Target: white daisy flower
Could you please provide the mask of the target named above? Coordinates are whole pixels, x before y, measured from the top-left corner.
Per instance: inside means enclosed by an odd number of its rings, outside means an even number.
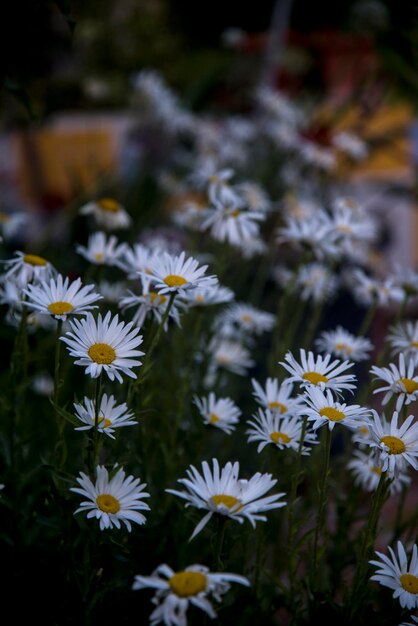
[[[277,502],[285,493],[262,497],[278,482],[269,474],[256,473],[248,480],[239,478],[239,462],[233,463],[229,462],[220,470],[218,461],[213,459],[213,471],[205,460],[202,464],[202,475],[192,464],[186,472],[188,477],[177,481],[186,487],[186,491],[181,491],[166,489],[166,491],[186,500],[186,507],[191,506],[209,511],[196,527],[191,537],[195,537],[206,525],[214,513],[226,516],[240,523],[247,519],[255,529],[256,521],[266,521],[266,517],[260,514],[269,510],[285,506],[287,502]]]
[[[132,586],[132,590],[140,590],[150,588],[156,590],[152,602],[157,605],[150,617],[150,625],[154,626],[162,622],[167,626],[187,626],[187,609],[192,605],[202,610],[212,619],[216,618],[216,613],[209,598],[220,602],[223,595],[229,591],[231,582],[249,586],[250,582],[245,577],[230,573],[211,573],[207,567],[199,564],[192,565],[180,571],[173,570],[166,564],[162,564],[149,576],[136,575]]]
[[[188,289],[203,288],[209,288],[218,283],[217,277],[213,275],[209,276],[204,276],[208,266],[204,265],[199,267],[199,262],[192,257],[187,258],[184,251],[178,255],[174,256],[166,252],[161,255],[156,255],[150,260],[148,272],[141,274],[155,284],[155,290],[161,294],[171,293],[184,294]]]
[[[369,443],[370,447],[375,449],[382,463],[382,470],[389,473],[390,477],[397,476],[399,472],[405,471],[409,464],[416,470],[418,469],[418,423],[413,415],[408,416],[404,422],[398,426],[398,412],[394,410],[390,423],[383,414],[380,418],[380,415],[372,408],[373,418],[370,424],[370,431],[371,439]]]
[[[82,471],[77,479],[80,487],[73,487],[69,489],[87,498],[74,513],[87,512],[87,519],[98,518],[101,530],[121,527],[121,523],[125,524],[129,532],[132,530],[131,522],[143,525],[146,521],[145,515],[138,512],[142,510],[149,511],[150,507],[141,500],[151,495],[144,491],[146,484],[140,483],[140,479],[129,476],[125,477],[125,472],[121,467],[113,477],[109,478],[108,470],[103,466],[98,465],[96,469],[96,479],[95,483]]]
[[[397,285],[402,289],[406,297],[414,297],[418,295],[418,272],[411,268],[405,267],[396,262],[394,273],[392,277]]]
[[[124,253],[126,248],[127,243],[118,243],[118,239],[113,235],[107,236],[102,230],[89,235],[87,246],[76,245],[76,251],[86,259],[86,260],[95,265],[106,265],[113,266],[117,265],[120,259]]]
[[[42,314],[50,315],[57,319],[66,320],[68,316],[83,314],[90,310],[98,307],[92,304],[103,298],[100,294],[91,291],[96,287],[92,284],[83,286],[79,277],[70,284],[68,277],[64,278],[60,273],[56,278],[52,278],[48,281],[42,281],[36,285],[29,284],[27,288],[22,291],[27,295],[26,305]]]
[[[201,307],[231,302],[234,298],[234,292],[227,287],[220,285],[215,285],[206,289],[198,288],[187,291],[181,296],[181,300],[189,307],[195,306],[197,307]]]
[[[237,341],[220,339],[215,338],[211,343],[209,347],[209,352],[211,361],[209,367],[216,371],[218,367],[239,375],[245,375],[248,369],[252,368],[256,363],[251,357],[250,351]]]
[[[407,322],[400,323],[391,328],[386,339],[390,342],[392,349],[392,353],[396,355],[400,353],[404,354],[405,359],[414,361],[418,366],[418,321],[405,321]]]
[[[307,406],[300,408],[301,415],[306,415],[309,421],[313,422],[312,427],[315,430],[322,426],[327,425],[331,431],[337,423],[341,424],[350,428],[356,428],[360,420],[367,419],[371,414],[370,410],[359,405],[348,405],[345,403],[336,402],[330,389],[322,390],[314,386],[310,386],[305,391],[303,399]]]
[[[81,215],[92,215],[94,218],[98,226],[110,230],[126,228],[131,225],[132,221],[129,215],[122,204],[112,198],[104,197],[97,200],[88,202],[81,207],[79,211]]]
[[[304,388],[308,388],[309,386],[316,385],[321,389],[331,389],[338,393],[343,389],[352,391],[357,387],[352,383],[357,379],[354,375],[342,373],[354,365],[354,363],[347,360],[342,362],[338,359],[331,361],[331,355],[328,354],[323,357],[320,355],[315,356],[310,350],[307,354],[305,349],[300,349],[300,365],[296,360],[290,351],[285,356],[285,362],[278,362],[292,375],[287,379],[291,382],[296,381]]]
[[[26,287],[29,282],[35,283],[44,280],[48,280],[57,274],[56,270],[48,260],[43,257],[34,254],[17,251],[15,253],[16,258],[2,261],[6,268],[6,272],[3,281],[7,281],[11,279],[22,288]]]
[[[220,429],[229,434],[234,430],[237,423],[242,412],[236,405],[231,398],[227,397],[216,398],[215,393],[211,391],[207,397],[202,397],[194,396],[194,402],[198,408],[200,413],[203,418],[205,424],[213,426]]]
[[[146,318],[151,314],[160,324],[169,303],[169,296],[156,291],[150,290],[150,282],[141,279],[140,283],[142,286],[142,294],[137,295],[128,290],[129,295],[124,297],[120,300],[119,305],[123,312],[133,307],[137,307],[132,318],[132,322],[137,326],[142,326]],[[180,319],[179,310],[177,306],[177,302],[172,302],[167,318],[164,324],[164,331],[167,331],[170,317],[180,327]]]
[[[138,274],[143,273],[147,274],[150,272],[149,267],[150,262],[153,258],[156,252],[143,244],[139,243],[136,243],[131,247],[127,245],[124,249],[123,253],[118,260],[118,266],[127,273],[128,278],[133,279],[138,279]]]
[[[242,302],[238,302],[228,306],[222,313],[218,320],[220,326],[226,325],[230,325],[245,333],[253,333],[258,335],[264,332],[271,331],[274,325],[276,319],[275,315],[259,309],[249,304]]]
[[[294,287],[298,292],[301,299],[306,301],[311,299],[315,302],[319,302],[323,300],[329,300],[337,291],[339,283],[337,278],[327,266],[322,263],[316,262],[304,265],[300,268],[297,274]]]
[[[6,241],[13,238],[20,233],[21,234],[23,226],[27,225],[28,221],[28,214],[23,212],[13,212],[7,213],[3,211],[0,211],[0,229],[4,238]]]
[[[350,359],[356,362],[368,359],[373,348],[373,344],[366,337],[357,337],[349,332],[339,325],[335,330],[329,331],[323,331],[315,342],[316,347],[320,353],[329,353],[337,357],[344,359]]]
[[[115,429],[126,426],[132,426],[137,424],[134,414],[130,412],[126,403],[117,405],[115,397],[112,395],[108,396],[104,393],[101,400],[98,416],[98,423],[97,427],[98,431],[107,435],[113,439],[115,439],[113,434]],[[75,428],[75,430],[88,430],[95,427],[96,413],[94,401],[84,396],[84,404],[74,402],[75,416],[85,425]]]
[[[390,362],[389,367],[382,367],[372,366],[370,373],[376,376],[375,380],[381,380],[388,384],[379,387],[373,391],[374,394],[382,392],[386,392],[381,404],[385,406],[393,396],[397,396],[396,407],[396,411],[400,411],[404,403],[407,405],[418,399],[418,374],[416,371],[416,364],[414,360],[405,361],[404,353],[399,353],[399,367]]]
[[[277,244],[291,244],[303,249],[311,250],[316,258],[321,260],[325,257],[336,257],[339,252],[338,246],[332,233],[330,217],[322,208],[313,214],[302,219],[298,219],[291,217],[286,217],[285,221],[286,225],[277,229]]]
[[[142,335],[138,335],[140,329],[134,326],[132,321],[126,324],[119,320],[118,314],[111,320],[111,312],[107,313],[103,319],[100,313],[96,322],[92,314],[88,312],[85,319],[69,321],[71,330],[59,338],[65,342],[71,356],[78,357],[74,364],[86,367],[86,373],[93,378],[97,378],[104,371],[112,382],[116,378],[119,382],[123,382],[121,373],[133,378],[138,378],[131,368],[141,365],[141,361],[131,358],[143,356],[145,353],[136,349],[143,341]]]
[[[259,222],[265,220],[265,215],[260,212],[245,209],[242,200],[238,200],[228,204],[217,202],[214,207],[209,209],[206,217],[202,222],[201,228],[203,231],[208,230],[210,234],[215,240],[228,243],[235,246],[244,246],[247,241],[252,241],[259,238],[260,226]]]
[[[402,302],[404,297],[403,290],[396,286],[394,279],[390,277],[380,280],[366,274],[363,270],[357,268],[346,274],[347,285],[351,288],[355,297],[359,304],[366,306],[372,305],[376,303],[381,307],[388,307],[390,304]]]
[[[294,388],[294,384],[286,379],[281,383],[275,378],[267,377],[264,388],[254,379],[252,379],[253,391],[253,395],[256,400],[263,408],[287,417],[298,414],[298,409],[301,404],[300,396],[296,398],[291,397]]]
[[[351,472],[354,478],[355,483],[360,486],[363,490],[370,492],[375,491],[380,481],[380,478],[383,471],[381,461],[377,459],[375,454],[371,454],[357,449],[353,454],[353,458],[347,463],[347,467]],[[400,492],[406,486],[410,484],[411,478],[406,473],[400,472],[398,476],[391,481],[390,486],[390,491],[391,495]]]
[[[398,599],[401,607],[410,610],[418,607],[418,560],[417,545],[414,544],[409,558],[401,541],[397,541],[397,556],[392,548],[388,546],[390,557],[380,552],[374,551],[380,560],[371,560],[370,563],[378,568],[376,572],[370,579],[379,583],[383,586],[387,587],[393,590],[393,598]]]
[[[264,213],[268,212],[272,209],[272,204],[265,190],[258,184],[252,181],[246,181],[236,185],[235,188],[237,192],[244,202],[248,207],[250,211],[258,211]]]
[[[120,281],[116,281],[110,282],[106,280],[101,280],[98,285],[98,291],[102,296],[105,302],[108,302],[114,304],[118,304],[121,299],[126,293],[126,286],[124,282]]]
[[[281,450],[290,448],[297,452],[300,446],[303,426],[302,421],[299,416],[291,417],[281,415],[276,411],[258,409],[258,414],[253,415],[254,421],[247,422],[252,428],[247,429],[246,432],[249,436],[247,442],[260,441],[256,452],[260,453],[266,445],[272,444]],[[315,433],[305,432],[302,448],[302,454],[306,455],[310,453],[310,448],[304,444],[313,444],[318,443]]]

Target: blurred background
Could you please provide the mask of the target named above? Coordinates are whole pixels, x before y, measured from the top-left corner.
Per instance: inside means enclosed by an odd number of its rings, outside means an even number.
[[[341,163],[337,174],[351,184],[363,187],[365,195],[387,213],[388,229],[394,248],[388,251],[412,267],[418,264],[416,186],[418,155],[418,10],[415,2],[391,2],[387,0],[343,0],[333,5],[295,0],[259,0],[255,6],[215,1],[205,4],[182,0],[79,0],[35,1],[17,0],[3,9],[1,22],[0,161],[0,211],[6,214],[23,210],[31,213],[33,220],[17,235],[24,241],[62,208],[90,197],[104,180],[128,184],[143,166],[145,136],[139,132],[132,100],[136,75],[143,70],[151,69],[160,73],[184,106],[192,111],[243,115],[252,108],[251,93],[258,84],[269,84],[295,99],[309,97],[315,110],[307,137],[325,146],[335,128],[352,130],[369,144],[368,156],[356,162]]]

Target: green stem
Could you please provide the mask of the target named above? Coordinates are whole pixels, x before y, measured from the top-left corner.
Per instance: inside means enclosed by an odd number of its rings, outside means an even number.
[[[324,456],[322,477],[319,485],[317,518],[314,537],[313,557],[312,568],[312,587],[317,586],[317,575],[319,556],[319,538],[323,536],[323,548],[325,548],[325,529],[326,511],[327,489],[327,481],[329,473],[331,445],[332,432],[327,425],[325,431]]]
[[[295,508],[297,493],[297,488],[301,481],[301,474],[300,470],[303,446],[307,425],[307,416],[303,416],[302,426],[300,440],[296,460],[292,470],[291,489],[289,497],[288,514],[288,564],[289,578],[290,596],[293,598],[294,594],[296,571],[296,559],[297,555],[295,551],[295,543],[297,528],[294,521]]]
[[[375,300],[369,308],[357,333],[358,336],[365,336],[368,332],[376,313],[378,306],[377,300]]]
[[[90,467],[90,471],[94,474],[97,466],[99,453],[99,429],[98,431],[100,409],[102,390],[102,373],[96,378],[95,387],[94,406],[95,414],[95,418],[91,443]]]
[[[154,351],[159,342],[162,331],[167,320],[174,301],[177,294],[176,292],[171,292],[168,303],[161,320],[158,326],[148,350],[145,356],[141,369],[141,374],[129,388],[127,403],[130,405],[137,388],[140,385],[146,380],[151,363],[151,358]]]
[[[380,512],[387,497],[389,482],[386,477],[386,473],[382,472],[377,488],[373,495],[372,499],[371,508],[366,526],[363,531],[362,540],[359,552],[359,557],[357,569],[355,575],[350,598],[348,604],[351,619],[357,614],[365,595],[365,590],[369,569],[369,562],[377,530],[377,524]]]
[[[224,540],[226,523],[228,518],[226,516],[219,514],[218,519],[218,526],[217,530],[215,547],[213,552],[214,556],[213,561],[213,571],[222,571],[223,567],[221,556],[222,556],[222,551]]]

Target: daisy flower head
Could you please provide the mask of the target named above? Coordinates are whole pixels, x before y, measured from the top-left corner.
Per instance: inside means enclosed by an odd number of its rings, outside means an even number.
[[[19,287],[24,288],[30,283],[35,283],[44,280],[48,280],[57,273],[54,267],[48,260],[41,256],[34,254],[21,252],[16,250],[14,259],[2,261],[7,269],[3,280],[9,281],[11,278]]]
[[[181,296],[181,300],[189,307],[202,307],[231,302],[234,298],[234,292],[227,287],[218,284],[205,289],[199,288],[187,291]]]
[[[116,428],[127,426],[132,426],[137,424],[134,414],[129,411],[126,403],[117,405],[115,397],[112,395],[108,396],[104,393],[101,400],[98,416],[97,430],[101,433],[108,435],[110,438],[115,439],[113,434]],[[95,402],[84,396],[84,404],[80,403],[74,403],[75,415],[84,425],[74,429],[76,430],[88,430],[95,427],[96,417]]]
[[[228,371],[242,376],[246,374],[248,369],[254,366],[255,362],[251,357],[250,351],[238,341],[225,339],[219,339],[215,337],[209,346],[210,362],[209,368],[216,370],[220,368],[224,369]]]
[[[213,207],[209,209],[206,216],[201,225],[201,230],[204,231],[208,230],[211,236],[216,240],[222,242],[226,242],[234,246],[241,247],[245,246],[246,242],[258,239],[260,230],[260,222],[265,220],[265,216],[262,212],[246,210],[242,199],[237,199],[233,202],[226,203],[217,201]]]
[[[146,483],[140,483],[140,479],[132,476],[126,476],[125,471],[121,467],[111,478],[108,471],[104,466],[98,465],[96,469],[96,479],[94,483],[85,473],[81,472],[77,480],[80,486],[70,488],[70,490],[86,498],[74,513],[87,512],[87,519],[95,518],[99,520],[100,530],[116,528],[121,529],[121,523],[125,524],[129,532],[132,530],[131,521],[140,525],[146,523],[146,517],[138,511],[149,511],[150,507],[142,500],[151,496],[145,491]]]
[[[290,417],[283,416],[276,411],[258,409],[258,413],[253,416],[254,421],[247,421],[251,427],[245,431],[249,435],[248,442],[256,441],[260,442],[257,448],[259,454],[267,445],[272,444],[281,450],[291,448],[297,453],[301,443],[303,426],[302,421],[298,416]],[[304,445],[305,443],[311,445],[317,443],[317,439],[315,433],[305,432],[301,451],[304,456],[310,453],[310,447]]]
[[[416,371],[416,365],[414,360],[410,359],[406,361],[403,353],[399,353],[399,364],[397,367],[394,363],[390,363],[388,367],[382,367],[372,366],[370,373],[376,376],[375,380],[380,380],[386,383],[373,391],[374,394],[382,392],[386,392],[381,404],[385,406],[393,396],[397,396],[396,405],[396,411],[400,411],[403,405],[407,405],[414,401],[418,398],[418,374]]]
[[[56,278],[52,278],[48,281],[42,281],[35,285],[30,284],[22,292],[27,296],[26,305],[42,314],[46,314],[58,319],[65,321],[68,316],[85,314],[87,311],[98,307],[92,304],[103,298],[101,295],[93,291],[95,287],[93,284],[83,286],[79,277],[70,284],[68,277],[64,278],[60,273]]]
[[[102,227],[108,230],[115,230],[129,227],[132,221],[129,215],[121,203],[110,197],[105,197],[89,202],[81,207],[79,211],[81,215],[92,215],[100,229]]]
[[[147,246],[141,243],[136,243],[131,247],[127,245],[124,249],[123,253],[118,260],[118,265],[127,275],[128,279],[137,279],[140,273],[150,274],[149,265],[151,260],[156,253],[155,250],[152,250]]]
[[[186,254],[183,250],[179,255],[172,255],[167,252],[162,253],[162,255],[156,255],[150,260],[148,272],[144,275],[153,283],[155,283],[155,290],[161,294],[184,294],[187,290],[199,288],[209,288],[218,283],[217,277],[213,275],[209,276],[205,276],[208,265],[199,266],[199,262],[192,257],[186,258]]]
[[[217,398],[214,392],[210,392],[207,397],[202,397],[194,396],[194,404],[197,406],[205,424],[213,426],[220,429],[229,434],[234,430],[236,425],[239,421],[242,412],[236,405],[231,398],[227,397]]]
[[[317,302],[331,299],[337,291],[338,287],[338,280],[334,273],[324,263],[316,262],[303,265],[299,270],[295,282],[295,287],[299,292],[301,299],[305,301],[310,300]]]
[[[211,600],[221,601],[223,595],[229,591],[231,582],[249,586],[249,580],[242,576],[230,573],[211,573],[208,567],[198,564],[192,565],[180,571],[175,571],[166,564],[162,564],[149,576],[135,575],[132,590],[140,590],[150,588],[156,590],[152,602],[157,605],[150,617],[151,626],[163,623],[167,626],[187,626],[187,609],[192,605],[202,610],[212,619],[216,618],[216,613],[213,607]]]
[[[341,326],[337,326],[335,330],[327,331],[323,331],[318,338],[315,343],[317,350],[322,353],[329,353],[339,358],[351,360],[357,362],[368,359],[373,348],[373,344],[366,337],[357,337],[346,330]]]
[[[258,381],[252,378],[253,395],[258,404],[260,404],[262,408],[267,409],[273,413],[277,413],[284,417],[288,417],[297,414],[301,403],[300,396],[295,398],[292,395],[294,384],[286,379],[281,383],[275,378],[268,377],[263,388]]]
[[[147,317],[152,316],[160,323],[169,304],[169,296],[152,290],[148,281],[140,279],[140,284],[142,287],[142,292],[139,296],[128,290],[129,295],[125,296],[120,300],[119,305],[123,312],[136,306],[132,319],[133,323],[138,326],[142,326]],[[177,302],[172,302],[166,319],[164,325],[164,331],[167,331],[170,317],[180,327],[180,319],[179,310],[177,306]]]
[[[400,472],[405,471],[409,464],[414,470],[418,470],[418,423],[413,415],[408,416],[402,424],[398,425],[399,414],[395,410],[389,422],[384,415],[380,416],[376,410],[372,409],[373,417],[370,424],[370,430],[371,438],[369,444],[370,447],[375,449],[382,463],[382,471],[387,471],[390,477],[396,477]]]
[[[405,321],[407,322],[400,323],[392,327],[389,332],[387,338],[392,348],[392,352],[394,355],[403,353],[406,360],[413,360],[418,366],[418,321]]]
[[[142,357],[145,353],[136,349],[143,341],[142,335],[138,334],[140,329],[134,326],[133,322],[123,323],[116,314],[112,320],[110,311],[103,317],[99,314],[97,320],[88,311],[85,318],[80,320],[74,319],[69,322],[71,330],[59,338],[67,345],[70,355],[77,358],[74,364],[86,367],[86,373],[95,379],[104,371],[112,382],[116,378],[121,384],[123,381],[121,373],[132,378],[138,378],[131,368],[141,365],[141,361],[131,357]]]
[[[405,297],[416,297],[418,294],[418,272],[411,268],[406,267],[401,265],[398,262],[395,266],[395,270],[392,276],[395,282],[403,291]]]
[[[346,274],[347,285],[352,291],[358,303],[364,306],[368,306],[376,304],[381,307],[387,307],[392,304],[402,302],[404,295],[402,289],[395,284],[395,280],[391,277],[380,279],[368,275],[361,269],[357,268]]]
[[[313,422],[311,427],[315,430],[326,424],[331,431],[337,423],[341,424],[349,428],[355,429],[361,419],[363,421],[371,415],[370,410],[359,405],[349,405],[336,401],[330,389],[321,390],[319,387],[311,386],[305,390],[304,399],[306,406],[300,409],[301,414],[306,415],[309,421]]]
[[[28,217],[27,213],[23,212],[8,212],[0,211],[0,231],[5,241],[12,239],[18,235],[22,236],[21,235],[22,231],[22,227],[26,226],[28,222]]]
[[[279,362],[291,375],[287,378],[291,382],[298,382],[303,388],[307,388],[311,386],[317,386],[321,389],[331,389],[337,393],[341,393],[341,390],[346,389],[352,392],[356,387],[353,383],[356,379],[355,375],[342,373],[354,365],[354,363],[347,360],[342,362],[337,359],[331,361],[331,354],[321,355],[315,356],[310,350],[307,354],[305,349],[300,349],[300,363],[298,363],[290,351],[285,355],[285,362]]]
[[[388,547],[390,557],[378,551],[374,551],[378,558],[369,562],[378,568],[375,573],[370,579],[379,583],[383,586],[387,587],[393,590],[392,597],[399,600],[401,607],[410,610],[418,607],[418,556],[416,543],[412,546],[412,550],[408,555],[402,542],[398,540],[397,545],[397,554],[389,545]]]
[[[192,464],[186,472],[188,477],[177,480],[187,489],[183,491],[166,489],[167,492],[177,496],[186,501],[186,507],[190,506],[208,511],[196,527],[190,539],[196,536],[206,525],[214,514],[222,515],[241,523],[247,519],[255,529],[256,521],[267,521],[266,517],[260,513],[285,506],[287,502],[279,501],[285,494],[280,493],[264,497],[265,495],[277,482],[269,473],[262,474],[258,472],[249,479],[239,479],[239,462],[229,462],[221,469],[217,460],[212,458],[213,470],[206,461],[202,462],[202,475]]]
[[[338,256],[338,247],[331,231],[331,222],[327,213],[322,209],[318,209],[316,212],[302,219],[287,216],[285,222],[285,226],[280,227],[277,231],[277,241],[278,245],[287,244],[312,251],[317,260],[321,260],[325,258],[333,258]]]
[[[354,482],[367,492],[372,492],[376,490],[383,472],[381,462],[375,455],[357,449],[353,454],[353,458],[348,462],[347,467],[351,472],[354,478]],[[398,476],[391,481],[389,489],[391,495],[398,493],[406,486],[410,484],[411,480],[410,476],[404,472],[400,472]]]
[[[270,331],[273,327],[275,322],[275,315],[259,309],[249,304],[241,302],[237,302],[229,306],[222,314],[222,324],[231,325],[241,332],[259,335],[261,333]]]
[[[126,243],[118,243],[118,240],[115,235],[111,235],[108,237],[102,230],[89,235],[87,246],[76,244],[76,252],[83,256],[86,260],[95,265],[103,265],[114,266],[118,265],[120,259],[124,253],[127,245]]]

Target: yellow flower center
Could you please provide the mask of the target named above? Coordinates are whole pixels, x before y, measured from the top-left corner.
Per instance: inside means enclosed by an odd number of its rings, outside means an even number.
[[[411,347],[412,347],[416,349],[418,349],[418,342],[416,341],[411,341],[411,345],[410,343]]]
[[[169,275],[164,278],[164,282],[170,287],[179,287],[189,282],[184,278],[178,275]]]
[[[352,234],[352,229],[346,224],[342,224],[337,227],[337,228],[340,233],[345,234]]]
[[[403,384],[408,394],[414,393],[418,388],[418,383],[415,381],[411,379],[407,378],[401,378],[396,382],[399,384]]]
[[[46,266],[48,262],[43,258],[37,255],[27,254],[26,253],[23,257],[23,261],[29,264],[36,266]]]
[[[374,466],[371,468],[371,472],[378,475],[379,476],[381,476],[382,472],[382,468],[378,466]]]
[[[198,294],[195,299],[197,303],[201,303],[200,304],[204,302],[204,297],[200,294]]]
[[[335,349],[338,351],[343,351],[350,355],[352,353],[353,349],[348,344],[342,343],[336,343],[335,345]]]
[[[207,579],[205,575],[200,572],[186,571],[178,572],[168,579],[168,582],[173,592],[179,597],[183,598],[196,595],[205,590],[207,585]]]
[[[90,358],[94,361],[99,364],[111,364],[115,360],[116,356],[116,352],[112,347],[107,344],[101,343],[96,343],[91,346],[88,350],[88,354]]]
[[[109,419],[102,416],[98,418],[98,422],[102,427],[103,428],[107,428],[112,425],[111,419],[110,421]]]
[[[222,494],[218,494],[220,495],[215,495],[211,497],[212,500],[216,507],[220,505],[224,505],[229,509],[234,512],[238,512],[242,507],[241,501],[233,496]]]
[[[273,401],[268,403],[268,408],[271,410],[279,410],[281,414],[286,413],[288,409],[287,406],[279,402]]]
[[[412,594],[418,594],[418,578],[410,573],[406,573],[400,576],[400,581],[402,586],[404,590]]]
[[[219,416],[213,413],[211,413],[210,416],[210,423],[214,424],[218,422],[220,418],[219,417]]]
[[[289,443],[292,439],[285,433],[277,431],[275,431],[270,434],[270,439],[276,444],[280,442],[285,443]]]
[[[73,305],[67,302],[62,301],[58,301],[48,305],[48,309],[51,314],[54,315],[62,315],[70,312],[74,309]]]
[[[156,292],[150,292],[149,295],[150,300],[151,304],[158,306],[159,305],[163,304],[167,299],[164,295],[159,294]]]
[[[393,436],[388,435],[381,438],[380,440],[383,444],[389,448],[389,454],[402,454],[406,449],[404,442],[400,438]]]
[[[118,500],[113,496],[109,494],[101,494],[96,498],[96,502],[99,509],[106,513],[110,513],[115,514],[120,510],[120,504]]]
[[[369,430],[367,426],[361,426],[359,429],[359,430],[362,435],[368,435],[369,431]]]
[[[120,211],[120,204],[114,200],[110,198],[103,198],[97,201],[97,205],[103,210],[107,212],[116,213]]]
[[[243,314],[241,317],[241,321],[245,323],[251,323],[253,321],[253,317],[249,314]]]
[[[319,412],[320,415],[334,422],[341,421],[346,417],[344,413],[343,412],[338,410],[333,407],[323,407]]]
[[[240,215],[240,211],[237,209],[234,210],[230,212],[230,216],[234,218],[238,217]]]
[[[329,379],[325,376],[317,372],[313,371],[309,372],[305,372],[303,375],[303,379],[304,379],[311,383],[316,385],[320,382],[324,382],[325,383],[329,382]]]
[[[104,255],[105,254],[101,253],[97,252],[99,253],[95,253],[95,255],[94,255],[97,262],[101,263],[103,261]]]

